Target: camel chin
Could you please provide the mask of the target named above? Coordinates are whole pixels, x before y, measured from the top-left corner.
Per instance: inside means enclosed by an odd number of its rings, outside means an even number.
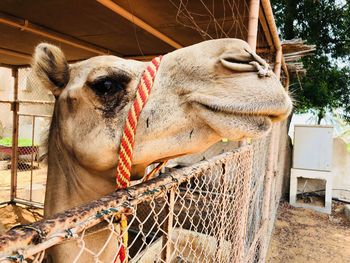
[[[228,113],[224,111],[220,111],[201,104],[194,104],[194,106],[197,110],[200,117],[217,133],[223,138],[227,138],[234,141],[249,138],[255,139],[263,136],[267,134],[270,130],[272,126],[273,120],[268,116],[250,114]]]

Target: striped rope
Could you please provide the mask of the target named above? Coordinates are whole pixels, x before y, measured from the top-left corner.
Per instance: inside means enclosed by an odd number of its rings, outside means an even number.
[[[119,160],[116,172],[116,190],[123,188],[127,188],[130,184],[131,169],[132,163],[132,156],[137,125],[141,111],[144,107],[147,101],[153,85],[154,79],[158,69],[162,56],[160,56],[153,59],[149,64],[143,74],[138,85],[135,99],[129,111],[125,124],[120,146],[119,156]],[[120,223],[123,236],[123,241],[119,250],[116,260],[119,258],[120,262],[125,263],[128,261],[126,248],[128,244],[127,221],[127,216],[122,215]]]
[[[130,180],[132,160],[132,156],[137,124],[141,111],[145,105],[149,96],[154,80],[157,71],[162,57],[160,56],[153,59],[149,64],[147,68],[144,72],[138,85],[136,97],[130,110],[129,110],[124,129],[120,146],[119,157],[119,161],[116,173],[116,189],[125,188],[130,185]]]

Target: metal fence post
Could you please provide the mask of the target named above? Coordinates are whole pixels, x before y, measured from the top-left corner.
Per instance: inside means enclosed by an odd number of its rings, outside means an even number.
[[[162,239],[162,248],[161,257],[162,261],[166,262],[170,262],[171,254],[171,243],[170,245],[173,225],[174,210],[175,190],[176,189],[172,188],[169,191],[167,195],[168,204],[165,208],[165,214],[168,215],[168,216],[164,222],[162,229],[163,229],[164,233]]]
[[[33,150],[35,145],[34,141],[35,139],[35,123],[36,119],[35,116],[32,116],[32,142],[31,159],[31,165],[30,172],[31,170],[30,179],[30,199],[29,197],[30,202],[32,202],[33,192],[33,181],[34,157],[34,153],[37,152]]]
[[[265,232],[261,241],[261,246],[259,259],[262,260],[258,262],[265,262],[268,245],[269,236],[268,238],[269,226],[269,219],[271,199],[271,191],[274,173],[274,169],[275,147],[275,142],[276,128],[274,124],[271,131],[271,139],[268,150],[268,160],[267,165],[266,176],[264,182],[264,192],[262,208],[262,227],[266,229],[262,231]]]
[[[19,112],[18,91],[18,68],[13,68],[12,71],[12,75],[14,79],[13,96],[13,101],[11,104],[11,109],[13,113],[13,123],[12,140],[12,144],[11,167],[11,185],[10,202],[14,202],[15,198],[16,198],[17,184],[17,178],[18,156],[18,143],[19,125],[18,110]]]

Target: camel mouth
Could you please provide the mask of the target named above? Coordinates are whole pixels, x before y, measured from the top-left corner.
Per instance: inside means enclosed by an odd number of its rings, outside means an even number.
[[[214,104],[208,104],[196,101],[195,104],[196,104],[202,108],[203,108],[214,113],[221,113],[235,116],[246,117],[264,117],[269,119],[273,122],[275,122],[283,120],[288,117],[289,113],[290,113],[290,109],[273,112],[266,110],[266,111],[259,109],[261,110],[248,109],[242,110],[244,109],[233,109],[233,108],[229,106],[225,106]]]

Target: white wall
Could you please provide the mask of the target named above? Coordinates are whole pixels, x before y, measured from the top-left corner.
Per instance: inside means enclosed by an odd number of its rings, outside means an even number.
[[[333,185],[333,197],[343,199],[350,200],[350,154],[346,148],[346,144],[343,140],[339,138],[335,138],[333,144],[333,172],[334,176]],[[346,191],[335,190],[337,189],[343,189]]]

